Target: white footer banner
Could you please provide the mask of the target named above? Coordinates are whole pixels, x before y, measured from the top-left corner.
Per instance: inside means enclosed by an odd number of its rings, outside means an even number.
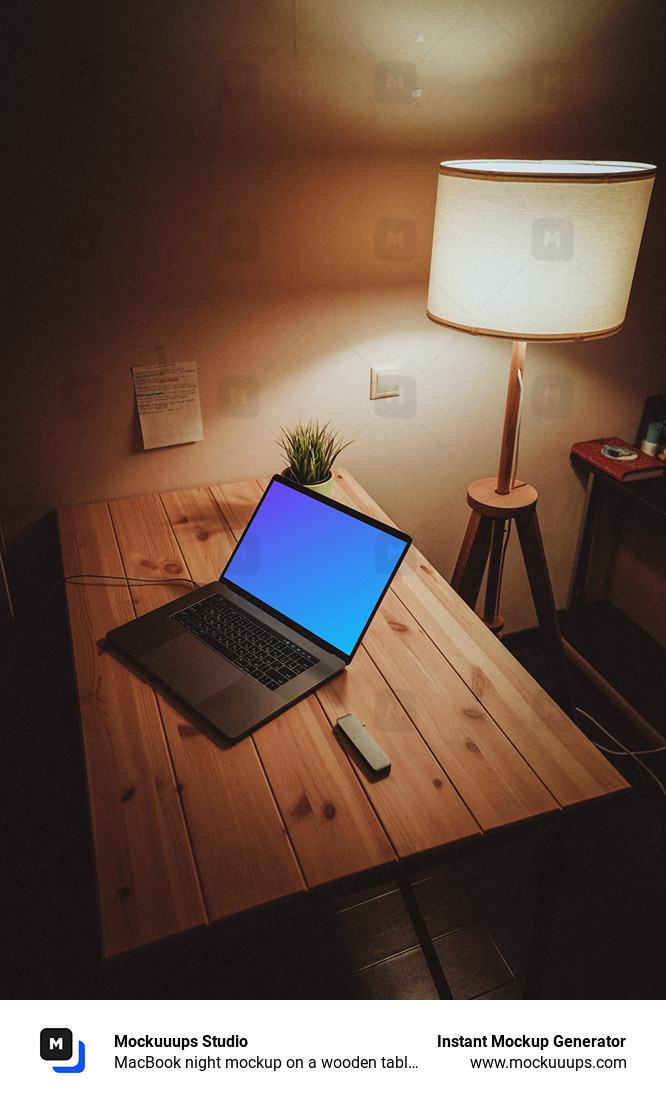
[[[504,1095],[516,1098],[586,1098],[599,1093],[607,1100],[639,1094],[650,1095],[663,1076],[663,1002],[393,1001],[4,1001],[5,1095],[29,1095],[131,1100],[151,1095],[167,1100],[172,1097],[256,1097],[260,1088],[286,1100],[338,1097],[346,1091],[353,1097],[375,1090],[386,1100],[407,1100],[412,1092],[433,1097]]]

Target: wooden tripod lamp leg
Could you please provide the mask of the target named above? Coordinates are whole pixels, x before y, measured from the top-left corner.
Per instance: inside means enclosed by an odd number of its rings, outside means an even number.
[[[487,563],[488,575],[482,620],[495,634],[500,635],[504,621],[498,609],[502,550],[505,522],[472,510],[466,533],[451,580],[451,586],[472,609],[476,606]]]
[[[480,591],[491,542],[492,522],[478,511],[472,511],[463,543],[461,547],[450,585],[470,607],[474,608]]]
[[[487,563],[488,571],[483,620],[495,634],[500,634],[504,622],[499,611],[503,539],[506,524],[511,518],[515,520],[532,595],[539,623],[551,663],[555,684],[554,692],[560,705],[571,712],[571,698],[565,653],[536,512],[537,491],[525,482],[513,485],[513,470],[522,393],[522,381],[526,351],[526,341],[514,341],[512,351],[498,479],[485,478],[468,486],[467,499],[472,511],[466,534],[452,578],[452,586],[470,607],[475,607]]]
[[[504,620],[499,610],[503,548],[506,523],[503,519],[492,519],[492,537],[489,556],[484,608],[482,619],[486,626],[499,637],[504,625]]]

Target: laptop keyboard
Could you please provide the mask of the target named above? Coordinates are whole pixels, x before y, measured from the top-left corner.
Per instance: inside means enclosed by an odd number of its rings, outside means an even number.
[[[230,604],[220,594],[214,594],[199,602],[175,613],[171,616],[193,634],[221,654],[235,665],[269,688],[274,690],[315,664],[317,659],[293,643],[261,625]]]

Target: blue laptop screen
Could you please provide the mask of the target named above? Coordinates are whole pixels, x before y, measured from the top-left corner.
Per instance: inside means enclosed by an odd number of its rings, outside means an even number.
[[[275,479],[269,487],[223,574],[223,580],[228,581],[346,655],[351,655],[410,542],[409,536],[373,524],[369,519],[308,495]]]

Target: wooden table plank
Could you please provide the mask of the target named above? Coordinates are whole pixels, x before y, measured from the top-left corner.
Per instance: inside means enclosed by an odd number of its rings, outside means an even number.
[[[105,955],[112,955],[204,923],[206,915],[176,784],[153,691],[148,684],[97,644],[107,630],[133,616],[132,602],[126,585],[84,582],[68,584],[67,591],[96,858],[101,922]],[[64,575],[80,573],[122,574],[123,570],[107,505],[98,504],[62,509],[58,515]]]
[[[168,521],[159,496],[143,496],[110,501],[109,507],[121,552],[126,574],[129,578],[137,578],[155,583],[132,586],[132,596],[137,616],[185,593],[192,590],[188,571],[175,536]],[[167,583],[163,585],[157,583],[163,580]]]
[[[160,705],[208,912],[211,921],[304,892],[305,883],[251,737],[230,745],[183,712],[174,701],[172,705],[160,698]]]
[[[331,734],[330,725],[315,697],[310,696],[252,734],[265,768],[307,883],[312,887],[394,862],[395,854],[346,756]]]
[[[475,695],[451,667],[426,633],[406,610],[393,592],[388,592],[366,636],[365,646],[393,687],[419,731],[473,815],[485,831],[559,809],[559,805],[478,701]]]
[[[630,789],[626,781],[557,705],[531,678],[513,657],[490,635],[500,652],[485,651],[485,638],[480,649],[471,645],[464,627],[459,623],[457,627],[447,618],[445,627],[442,620],[440,594],[402,578],[397,591],[435,641],[455,663],[457,671],[470,683],[482,706],[490,712],[506,736],[537,773],[562,807],[576,805],[611,793]]]
[[[269,479],[256,479],[238,483],[222,484],[211,486],[213,496],[220,506],[227,522],[235,538],[238,539],[243,532],[253,513]]]
[[[629,785],[568,717],[464,603],[416,548],[412,546],[393,584],[393,590],[425,630],[512,743],[530,765],[562,807],[571,806],[615,792],[628,789]],[[338,471],[340,499],[347,499],[357,507],[390,523],[389,519],[348,472]]]
[[[213,920],[304,891],[306,886],[252,740],[231,745],[160,687],[157,696],[184,809],[209,917]],[[178,563],[184,575],[194,575],[204,583],[217,577],[235,542],[210,492],[206,488],[163,494],[161,500],[141,497],[112,504],[119,546],[124,560],[133,573],[152,577],[158,569]],[[178,595],[167,585],[151,585],[147,588],[131,584],[134,601],[148,611]],[[154,545],[161,553],[148,553]]]
[[[424,853],[461,839],[480,834],[480,828],[428,747],[382,674],[362,646],[345,672],[320,688],[317,695],[333,728],[341,715],[355,713],[391,758],[392,767],[388,776],[378,779],[365,768],[344,738],[339,740],[353,764],[371,802],[400,858]]]
[[[166,492],[161,494],[161,501],[184,559],[193,578],[201,585],[218,579],[238,540],[232,533],[210,488],[196,488],[187,490]]]

